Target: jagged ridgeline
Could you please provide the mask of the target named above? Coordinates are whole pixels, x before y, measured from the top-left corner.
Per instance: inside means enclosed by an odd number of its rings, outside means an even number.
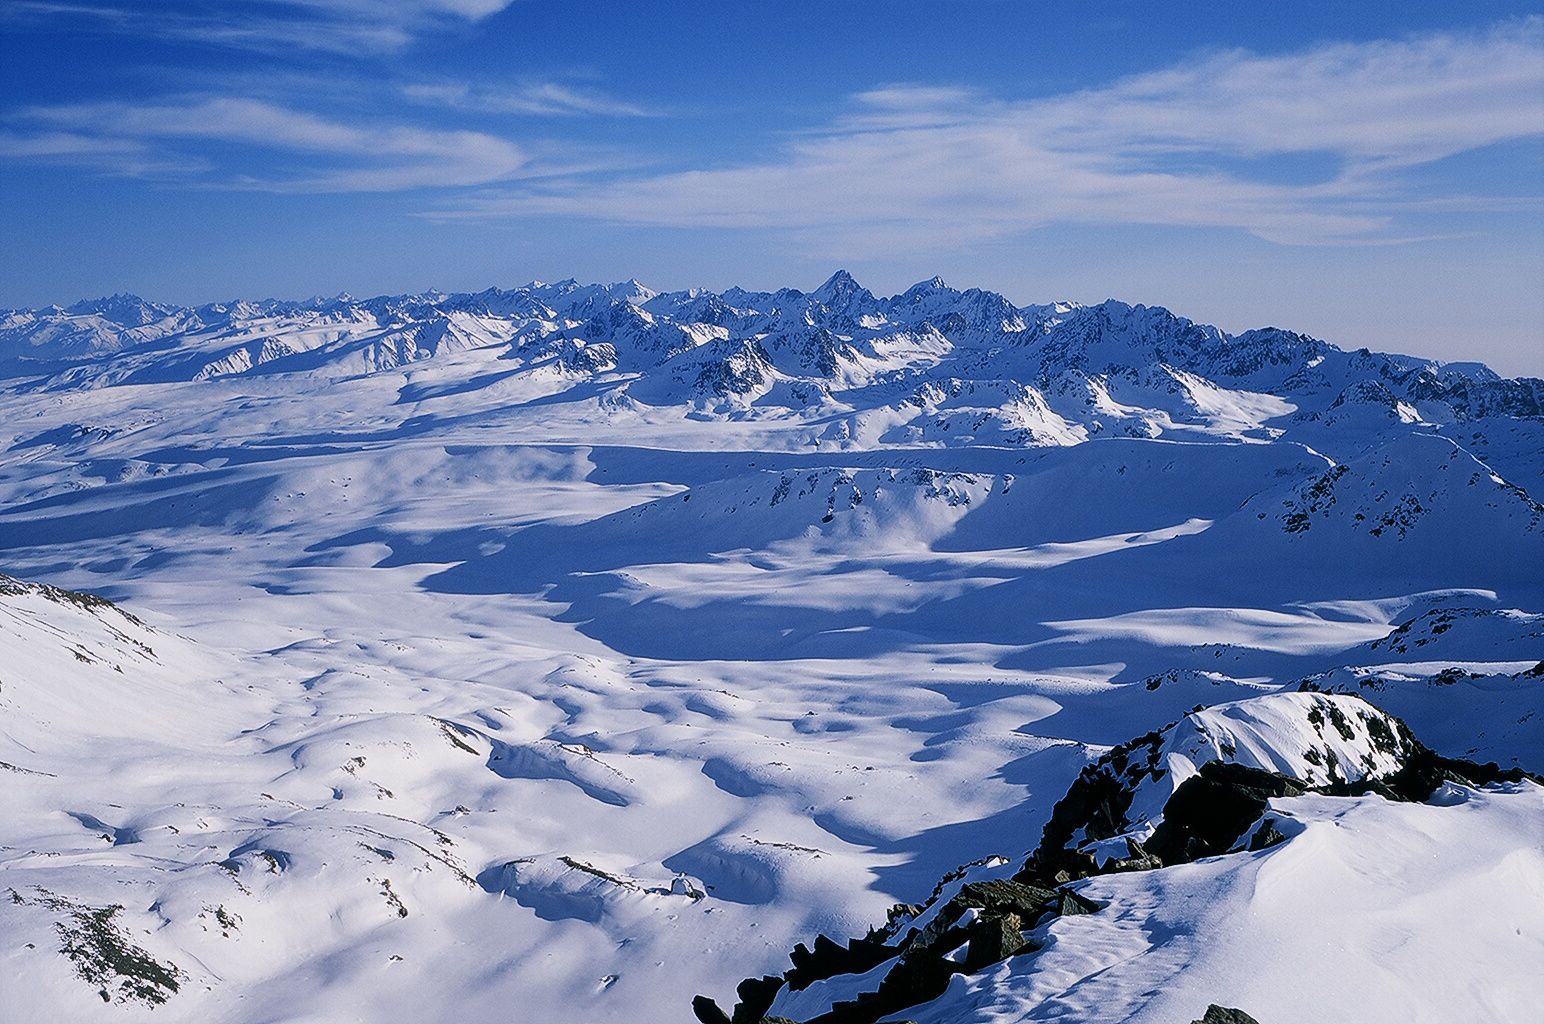
[[[1539,380],[1503,380],[1482,366],[1353,351],[1276,327],[1230,335],[1156,307],[1059,303],[1019,307],[992,291],[953,289],[936,277],[889,298],[877,298],[843,271],[812,292],[684,291],[656,293],[634,282],[607,287],[567,282],[477,293],[218,303],[179,308],[121,295],[71,306],[9,312],[0,321],[0,372],[49,388],[197,380],[255,374],[361,374],[474,351],[487,357],[491,376],[458,382],[457,395],[490,388],[506,375],[528,375],[553,392],[588,384],[611,406],[687,405],[702,416],[820,414],[820,440],[869,447],[884,444],[1065,444],[1102,436],[1268,439],[1289,431],[1309,436],[1334,428],[1379,432],[1422,422],[1444,424],[1497,415],[1537,417],[1544,397]],[[432,398],[442,385],[427,380],[402,392],[404,400]]]

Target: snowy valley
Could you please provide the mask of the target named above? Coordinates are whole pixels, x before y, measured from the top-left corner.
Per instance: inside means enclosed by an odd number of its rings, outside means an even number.
[[[637,283],[173,307],[127,296],[0,315],[0,1020],[210,1021],[683,1021],[758,1020],[1191,1022],[1217,1003],[1271,1024],[1305,1020],[1526,1022],[1544,998],[1544,785],[1544,599],[1544,381],[1334,345],[1272,326],[1234,336],[1151,306],[1013,303],[934,279],[886,299],[839,272],[813,292],[654,292]],[[1185,793],[1217,777],[1259,795],[1231,835],[1175,833]]]

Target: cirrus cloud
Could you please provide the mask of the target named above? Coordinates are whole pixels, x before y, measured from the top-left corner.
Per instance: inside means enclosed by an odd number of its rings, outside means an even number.
[[[584,90],[553,82],[526,83],[516,88],[475,88],[465,83],[409,84],[401,92],[409,100],[429,106],[439,106],[461,111],[490,114],[518,114],[544,116],[570,116],[591,115],[617,117],[650,117],[659,115],[639,105],[616,99],[593,90]]]
[[[1283,243],[1385,242],[1401,234],[1400,213],[1441,200],[1484,205],[1481,199],[1416,192],[1399,172],[1492,145],[1544,136],[1544,18],[1532,17],[1481,33],[1326,46],[1279,57],[1236,51],[1088,90],[1015,102],[933,85],[897,85],[853,96],[852,112],[832,125],[790,141],[775,159],[722,169],[690,169],[646,176],[553,182],[449,205],[437,217],[573,216],[647,225],[793,229],[804,238],[838,249],[966,244],[1055,222],[1230,227]],[[1284,173],[1288,160],[1305,156],[1317,170]],[[1518,182],[1524,201],[1538,205],[1538,183]]]
[[[264,53],[284,53],[295,48],[345,54],[399,50],[421,35],[461,23],[478,21],[510,6],[515,0],[164,0],[155,4],[105,3],[94,0],[15,0],[0,9],[0,20],[28,23],[73,21],[105,27],[114,33],[160,39],[176,39]]]
[[[522,148],[499,137],[475,131],[430,129],[400,124],[350,124],[263,101],[238,98],[214,98],[179,104],[92,103],[39,108],[23,112],[20,119],[43,127],[38,132],[0,137],[0,154],[90,163],[125,174],[142,174],[146,167],[184,166],[166,155],[151,161],[150,153],[176,154],[179,144],[239,146],[270,153],[277,151],[292,153],[287,172],[208,180],[208,184],[300,192],[366,192],[479,185],[515,177],[529,162]],[[206,169],[213,165],[205,159],[195,165]]]

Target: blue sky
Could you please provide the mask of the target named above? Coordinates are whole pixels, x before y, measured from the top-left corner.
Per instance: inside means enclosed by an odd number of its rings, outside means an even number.
[[[654,288],[814,286],[842,266],[879,294],[940,274],[953,285],[993,288],[1019,303],[1113,298],[1155,304],[1232,331],[1275,323],[1341,344],[1489,362],[1504,372],[1544,375],[1544,20],[1537,3],[1300,3],[1018,2],[1007,0],[622,4],[525,0],[7,0],[0,10],[0,306],[32,306],[125,290],[166,301],[477,289],[568,277],[606,282],[635,277]]]

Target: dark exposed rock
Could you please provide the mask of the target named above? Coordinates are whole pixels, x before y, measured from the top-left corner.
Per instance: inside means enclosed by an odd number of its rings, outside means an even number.
[[[1155,731],[1114,748],[1097,762],[1082,771],[1062,799],[1055,806],[1042,834],[1040,850],[1056,850],[1066,847],[1080,827],[1091,839],[1110,838],[1124,829],[1134,789],[1144,778],[1160,778],[1165,770],[1158,767],[1158,753],[1165,739],[1161,731]],[[1079,877],[1075,866],[1058,864],[1053,870],[1066,870],[1074,877]]]
[[[749,978],[742,981],[737,987],[738,1002],[730,1019],[731,1024],[757,1024],[770,1008],[777,993],[783,986],[784,980],[782,976],[770,975],[759,978]]]
[[[1145,849],[1144,844],[1129,836],[1125,841],[1128,849],[1128,857],[1113,860],[1105,865],[1105,872],[1122,872],[1151,870],[1163,866],[1163,861]]]
[[[1386,799],[1409,802],[1425,801],[1444,782],[1476,787],[1502,782],[1520,782],[1527,779],[1544,785],[1544,777],[1518,768],[1502,769],[1495,762],[1479,763],[1462,759],[1444,757],[1417,743],[1415,748],[1398,771],[1381,779],[1336,784],[1318,788],[1314,791],[1337,796],[1376,794]]]
[[[772,361],[760,342],[752,340],[744,343],[701,368],[694,383],[695,390],[704,393],[713,393],[721,396],[750,394],[769,380],[773,372]]]
[[[825,1024],[872,1024],[882,1017],[941,995],[954,973],[972,973],[1014,955],[1038,948],[1022,935],[1025,925],[1064,906],[1072,913],[1086,913],[1098,907],[1076,895],[1005,879],[966,883],[942,906],[926,928],[912,928],[898,945],[887,945],[874,934],[843,947],[823,935],[816,938],[813,950],[801,944],[790,957],[796,966],[784,976],[791,988],[798,989],[837,973],[864,973],[891,957],[897,960],[874,991],[833,1005],[831,1010],[813,1020]],[[740,985],[741,1004],[737,1007],[732,1021],[758,1020],[753,1014],[770,1006],[745,1002],[746,997],[765,994],[764,984],[781,979],[764,978]],[[960,963],[946,957],[962,947],[966,950]],[[973,911],[973,919],[961,922]]]
[[[693,998],[692,1005],[693,1013],[702,1024],[731,1024],[731,1018],[717,1004],[713,999],[703,995],[698,995]]]
[[[581,346],[573,344],[564,348],[559,357],[560,364],[571,372],[581,374],[601,372],[615,367],[619,361],[613,344],[601,342]]]
[[[1253,1017],[1241,1010],[1222,1007],[1216,1004],[1210,1004],[1202,1017],[1190,1024],[1260,1024]]]
[[[1184,862],[1226,852],[1265,809],[1269,798],[1301,795],[1305,791],[1301,785],[1283,775],[1239,764],[1213,761],[1204,764],[1198,773],[1180,785],[1164,806],[1163,819],[1146,845],[1150,853],[1166,864]]]
[[[1544,381],[1534,378],[1489,381],[1462,379],[1450,385],[1446,385],[1429,373],[1420,373],[1407,383],[1408,394],[1415,400],[1438,401],[1446,402],[1461,419],[1473,419],[1488,416],[1502,415],[1523,418],[1533,418],[1544,415]]]
[[[1248,848],[1252,852],[1265,849],[1285,841],[1286,837],[1275,825],[1273,819],[1266,819],[1251,837]]]
[[[881,982],[875,993],[862,995],[855,1001],[835,1003],[832,1010],[812,1020],[809,1024],[875,1024],[880,1018],[933,999],[945,992],[950,979],[960,966],[939,957],[923,955],[913,958],[903,957]]]
[[[966,884],[951,902],[962,910],[966,907],[976,907],[991,915],[1015,912],[1028,919],[1051,903],[1057,895],[1050,890],[1015,880],[1000,879]]]
[[[1063,890],[1058,893],[1057,913],[1062,916],[1093,913],[1101,909],[1100,904],[1094,902],[1071,890]]]
[[[1132,826],[1126,819],[1136,788],[1163,777],[1158,760],[1166,731],[1155,732],[1116,748],[1082,772],[1053,812],[1038,846],[1015,878],[1022,882],[1050,887],[1080,878],[1115,871],[1145,870],[1221,854],[1237,847],[1273,798],[1290,797],[1310,791],[1331,795],[1378,795],[1390,800],[1423,801],[1444,781],[1475,785],[1524,777],[1523,773],[1439,757],[1419,743],[1404,724],[1369,707],[1358,711],[1327,704],[1308,709],[1308,720],[1317,730],[1349,740],[1358,735],[1358,718],[1374,751],[1392,756],[1401,766],[1394,773],[1313,787],[1285,775],[1226,761],[1207,762],[1169,797],[1153,834],[1142,843],[1128,843],[1128,856],[1099,864],[1093,853],[1076,845],[1114,837]],[[1330,763],[1330,778],[1339,780],[1332,746],[1311,749],[1303,756],[1314,764]],[[1260,831],[1253,841],[1259,850],[1282,840],[1280,829]],[[1370,771],[1376,762],[1370,753],[1361,760]]]
[[[1018,914],[1010,913],[1001,917],[988,919],[978,922],[982,926],[974,930],[968,944],[964,965],[964,973],[973,973],[988,965],[996,963],[1022,950],[1030,944],[1022,934],[1022,922]]]
[[[134,943],[118,916],[124,909],[122,904],[94,907],[77,903],[39,887],[34,901],[62,916],[54,925],[62,944],[58,951],[72,963],[77,977],[95,989],[104,1003],[141,1003],[152,1009],[167,1002],[188,978],[185,972],[174,964],[157,960],[150,952]],[[10,901],[17,904],[30,902],[11,888]]]
[[[886,960],[899,954],[900,948],[884,944],[881,933],[872,933],[868,937],[850,940],[845,947],[822,935],[816,936],[813,951],[800,942],[789,956],[794,966],[782,976],[792,991],[799,991],[818,981],[843,973],[859,974],[864,973]],[[912,917],[921,913],[922,907],[913,907]]]
[[[1059,885],[1100,873],[1096,859],[1091,852],[1051,846],[1043,844],[1031,855],[1024,867],[1014,876],[1015,880],[1042,885]]]
[[[902,944],[903,948],[902,958],[916,961],[929,955],[938,956],[957,948],[968,940],[969,931],[966,926],[947,923],[959,918],[963,911],[956,908],[947,908],[929,927],[920,931],[914,930],[908,934]]]

